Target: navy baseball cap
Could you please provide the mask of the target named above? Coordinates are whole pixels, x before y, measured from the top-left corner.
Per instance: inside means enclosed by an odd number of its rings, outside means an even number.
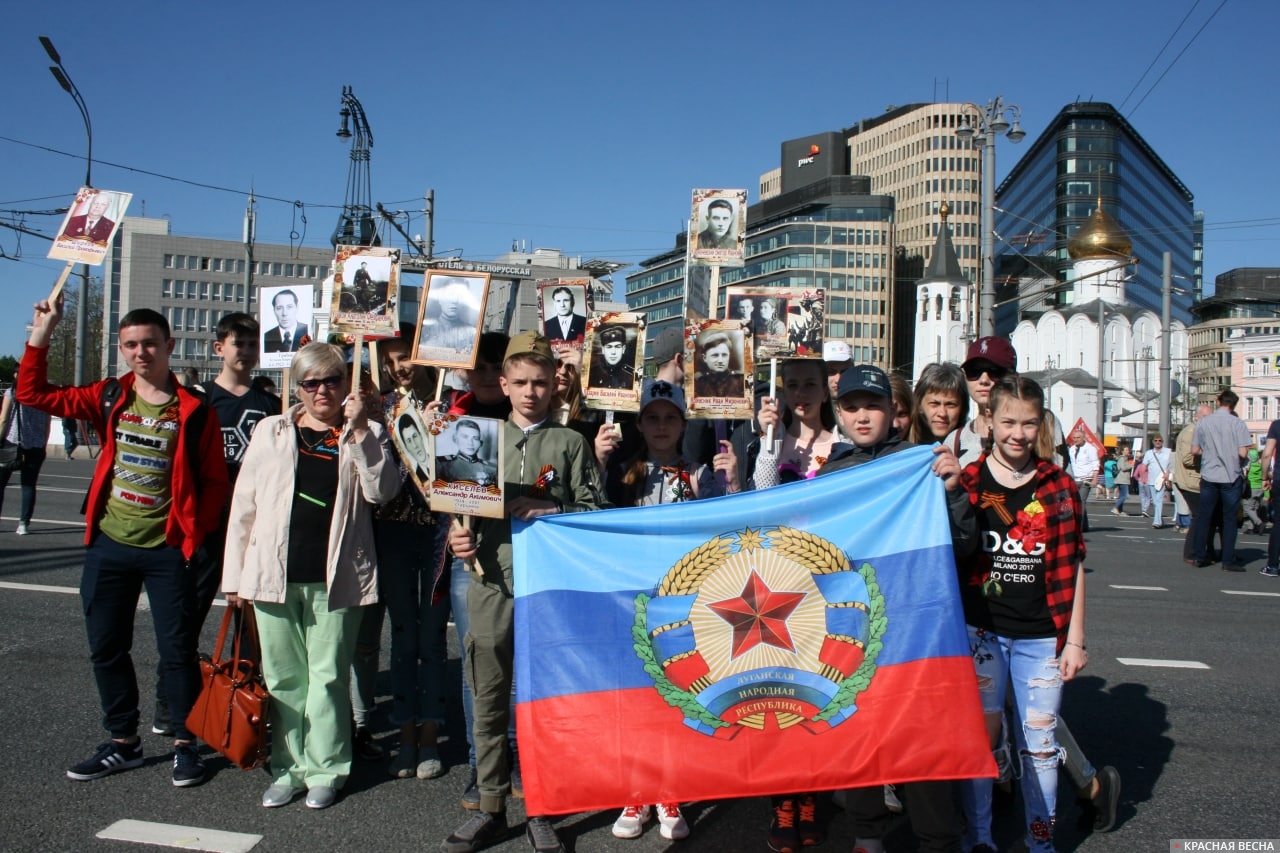
[[[837,397],[842,397],[848,394],[864,392],[892,399],[892,393],[888,379],[884,371],[874,365],[863,364],[852,366],[841,373],[837,389]]]

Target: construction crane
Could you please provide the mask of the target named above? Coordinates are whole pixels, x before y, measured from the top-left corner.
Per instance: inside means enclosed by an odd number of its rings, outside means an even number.
[[[336,135],[342,140],[351,139],[350,165],[343,209],[331,238],[331,244],[374,246],[380,245],[371,203],[370,158],[374,139],[365,113],[351,86],[343,86],[340,115],[341,125]]]

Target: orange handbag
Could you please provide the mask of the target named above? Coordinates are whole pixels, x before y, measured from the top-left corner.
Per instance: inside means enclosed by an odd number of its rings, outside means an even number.
[[[267,723],[269,696],[261,677],[259,666],[252,656],[241,656],[241,638],[248,633],[253,650],[258,649],[253,607],[241,607],[242,618],[233,640],[230,658],[223,658],[227,637],[236,608],[228,606],[221,625],[212,658],[201,655],[201,691],[187,719],[187,729],[241,769],[250,770],[264,765],[269,757]]]

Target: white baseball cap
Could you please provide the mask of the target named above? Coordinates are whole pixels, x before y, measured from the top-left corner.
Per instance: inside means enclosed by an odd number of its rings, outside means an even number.
[[[827,362],[840,363],[838,362],[852,361],[853,356],[849,344],[843,341],[835,340],[830,340],[823,343],[823,360]]]

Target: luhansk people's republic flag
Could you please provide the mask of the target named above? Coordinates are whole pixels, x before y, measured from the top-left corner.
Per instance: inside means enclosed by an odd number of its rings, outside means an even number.
[[[995,776],[962,615],[943,486],[931,472],[932,449],[921,446],[858,467],[772,489],[692,502],[551,516],[514,527],[517,723],[524,787],[529,814],[557,814],[649,803],[697,801],[923,780]]]

